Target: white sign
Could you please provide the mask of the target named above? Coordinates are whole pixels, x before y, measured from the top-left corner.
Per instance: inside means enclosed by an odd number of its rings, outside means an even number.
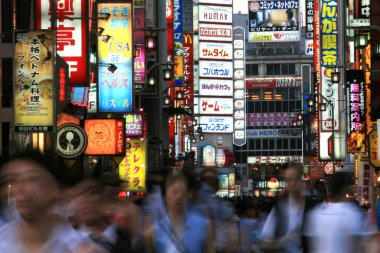
[[[223,115],[232,115],[233,113],[233,99],[227,98],[202,97],[199,97],[198,103],[194,107],[194,111],[198,114],[211,114],[218,115],[216,114]]]
[[[203,59],[224,60],[232,60],[233,56],[233,52],[232,45],[231,43],[225,43],[205,42],[199,42],[199,58]]]
[[[235,100],[234,105],[236,110],[240,110],[245,108],[245,100]]]
[[[234,138],[237,139],[245,139],[245,131],[243,130],[235,130],[234,133]]]
[[[302,157],[300,156],[249,156],[247,159],[247,163],[250,164],[270,164],[283,163],[294,162],[301,163],[302,161]]]
[[[234,88],[237,89],[245,89],[244,84],[244,80],[235,80],[234,83]]]
[[[212,78],[232,78],[233,76],[233,63],[231,62],[224,62],[218,61],[220,62],[214,61],[199,61],[199,77]]]
[[[299,41],[300,39],[299,32],[298,30],[296,31],[288,31],[268,32],[257,32],[251,33],[251,31],[248,35],[248,41],[251,42],[282,42]]]
[[[232,26],[230,25],[225,25],[209,24],[199,23],[199,39],[200,41],[204,40],[221,41],[232,41]]]
[[[340,126],[340,111],[338,99],[339,99],[339,83],[332,83],[331,78],[327,76],[328,71],[325,67],[321,67],[321,86],[320,91],[323,97],[332,102],[332,106],[329,105],[328,101],[326,101],[320,97],[319,103],[326,103],[326,111],[321,111],[319,115],[320,115],[320,122],[321,130],[319,131],[326,132],[331,132],[334,124],[334,130],[339,132]]]
[[[199,5],[199,22],[203,22],[222,23],[226,23],[231,24],[232,22],[232,7],[219,6],[205,5]]]
[[[232,5],[233,0],[199,0],[199,4],[213,4],[228,5]]]
[[[199,94],[203,96],[233,96],[233,90],[232,85],[233,87],[233,81],[231,80],[210,79],[199,79]]]
[[[245,120],[235,120],[234,125],[235,129],[245,129]]]
[[[214,117],[202,116],[198,118],[201,125],[202,129],[203,132],[208,133],[233,133],[233,117]]]
[[[90,86],[88,101],[88,107],[87,112],[90,113],[97,113],[97,100],[96,83],[91,83]]]
[[[234,99],[245,99],[245,94],[244,90],[235,90],[234,95]]]
[[[247,138],[263,138],[274,137],[278,137],[279,135],[278,130],[276,129],[265,129],[261,130],[247,130],[246,133]]]
[[[306,39],[305,42],[305,55],[313,55],[314,51],[313,40],[311,39]]]

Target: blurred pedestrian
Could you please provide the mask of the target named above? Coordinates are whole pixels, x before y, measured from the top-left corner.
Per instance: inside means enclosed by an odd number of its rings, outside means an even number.
[[[154,252],[163,253],[179,252],[184,253],[193,253],[214,252],[214,249],[210,224],[208,220],[193,209],[188,207],[188,200],[190,196],[189,185],[189,178],[182,172],[171,172],[168,176],[167,175],[164,189],[165,205],[167,212],[164,217],[156,221],[151,228],[148,229],[145,234],[146,242],[146,252],[150,253]]]
[[[364,251],[370,237],[375,232],[370,228],[368,213],[363,211],[360,207],[346,196],[352,195],[352,187],[354,183],[352,174],[345,172],[338,172],[328,177],[329,201],[319,205],[307,215],[304,234],[308,238],[309,250],[313,253],[352,253],[369,252]]]
[[[79,252],[104,252],[101,248],[92,243],[72,228],[64,218],[54,211],[61,194],[58,182],[60,178],[58,172],[65,169],[54,156],[46,156],[34,151],[28,151],[28,152],[16,154],[4,167],[4,172],[7,179],[7,184],[11,185],[12,192],[20,218],[13,221],[0,228],[0,252],[25,253],[25,252],[56,253]]]
[[[261,249],[265,252],[298,253],[305,251],[305,244],[302,237],[302,231],[304,220],[304,216],[307,210],[312,207],[311,200],[302,195],[303,186],[302,181],[303,169],[301,164],[293,163],[289,163],[285,171],[283,176],[287,183],[287,187],[283,191],[277,202],[272,209],[265,223],[260,237],[262,241],[260,245]]]

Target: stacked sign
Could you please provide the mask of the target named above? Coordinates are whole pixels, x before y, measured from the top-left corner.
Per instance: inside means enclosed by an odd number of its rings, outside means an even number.
[[[248,1],[249,19],[249,24],[248,42],[264,42],[299,41],[300,36],[299,27],[299,0],[254,0]]]
[[[246,116],[245,111],[245,81],[244,83],[245,75],[245,52],[244,48],[245,38],[245,29],[241,27],[235,27],[233,32],[234,38],[234,44],[233,42],[234,50],[234,128],[233,143],[236,145],[241,146],[246,143],[245,124],[246,126],[245,120]]]
[[[213,133],[233,133],[233,120],[232,115],[234,111],[233,102],[233,74],[232,17],[232,0],[214,1],[216,0],[200,0],[199,4],[199,93],[200,97],[196,101],[195,113],[201,115],[199,119],[204,132]]]

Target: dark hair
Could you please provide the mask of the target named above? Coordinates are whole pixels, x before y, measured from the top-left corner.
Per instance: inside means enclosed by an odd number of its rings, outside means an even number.
[[[162,191],[163,195],[166,195],[166,190],[168,186],[173,184],[178,181],[183,181],[189,190],[191,190],[190,187],[190,177],[187,172],[183,171],[171,171],[166,175],[164,187],[163,186]]]
[[[299,177],[301,178],[303,174],[303,168],[302,164],[295,162],[289,162],[286,168],[286,170],[289,169],[294,169],[296,170]]]
[[[338,172],[334,174],[330,176],[329,176],[327,181],[329,193],[330,198],[340,197],[344,195],[346,193],[345,190],[349,187],[354,184],[354,181],[352,173],[346,172]]]
[[[19,160],[24,160],[32,162],[37,164],[43,169],[47,171],[58,183],[62,184],[67,185],[66,179],[68,178],[65,175],[68,171],[66,166],[60,158],[52,152],[47,151],[47,152],[43,154],[36,150],[27,150],[20,152],[18,152],[12,155],[7,163]]]
[[[205,183],[207,184],[217,191],[219,188],[219,183],[218,174],[214,169],[210,168],[207,168],[203,170],[200,175],[200,181]],[[214,176],[209,175],[210,173]]]

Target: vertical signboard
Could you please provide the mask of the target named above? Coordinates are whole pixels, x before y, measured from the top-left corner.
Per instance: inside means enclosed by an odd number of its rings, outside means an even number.
[[[133,40],[135,53],[134,62],[134,83],[137,88],[142,88],[145,82],[145,73],[146,69],[145,64],[145,31],[134,31],[134,42]],[[136,29],[143,29],[145,26],[145,9],[143,8],[134,6],[134,25]]]
[[[131,140],[126,142],[126,155],[122,161],[119,165],[119,174],[120,178],[124,181],[124,186],[123,188],[127,191],[146,191],[146,141],[136,140]]]
[[[183,45],[183,36],[182,21],[183,23],[182,16],[182,0],[174,0],[173,8],[174,12],[174,61],[176,64],[174,67],[174,82],[175,86],[183,86],[183,49],[182,51]]]
[[[69,84],[75,84],[86,85],[88,82],[88,41],[87,37],[88,25],[88,20],[84,19],[71,19],[75,17],[88,17],[87,10],[88,0],[73,0],[69,1],[65,1],[52,1],[57,4],[55,5],[57,22],[56,26],[57,38],[56,36],[57,52],[69,65]],[[51,7],[52,0],[36,0],[36,25],[37,29],[51,29],[52,5]]]
[[[133,89],[132,84],[133,75],[132,38],[132,4],[128,3],[98,3],[98,13],[110,13],[111,15],[108,21],[98,19],[98,27],[103,27],[112,38],[108,38],[106,34],[98,38],[98,60],[99,64],[98,69],[98,102],[99,112],[125,112],[132,111],[133,107],[132,94]]]
[[[16,33],[15,43],[14,72],[14,91],[13,89],[15,124],[15,128],[16,132],[49,132],[54,130],[54,98],[53,75],[53,60],[51,53],[53,49],[52,40],[52,32],[48,31],[32,31],[25,33]]]
[[[370,4],[371,0],[365,0],[367,1],[361,0],[349,0],[349,17],[348,15],[349,22],[349,26],[356,27],[370,26]]]
[[[133,138],[143,138],[144,136],[144,120],[143,113],[130,113],[125,115],[126,123],[125,127],[126,131],[126,137],[128,138],[132,137]]]
[[[233,144],[239,146],[243,146],[246,142],[246,130],[245,128],[246,124],[245,91],[246,93],[244,80],[245,78],[245,29],[241,27],[234,27],[233,31],[234,41],[233,39],[234,71],[234,125]]]
[[[253,1],[248,1],[248,25],[249,29],[248,34],[248,42],[280,42],[299,41],[300,37],[299,26],[299,0],[261,0],[259,1],[255,0]]]
[[[305,5],[306,11],[306,37],[307,39],[311,39],[313,38],[314,28],[314,7],[314,0],[306,0],[306,7]]]
[[[346,70],[346,80],[347,84],[348,94],[347,98],[349,99],[348,106],[348,126],[347,151],[350,153],[365,152],[365,140],[366,132],[365,123],[365,109],[364,72],[359,70]]]

